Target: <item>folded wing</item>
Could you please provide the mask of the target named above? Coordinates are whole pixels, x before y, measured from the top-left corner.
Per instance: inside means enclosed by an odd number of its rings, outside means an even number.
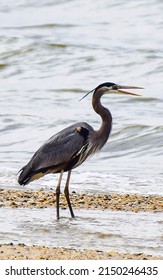
[[[80,153],[86,149],[88,145],[89,133],[93,130],[92,127],[85,123],[78,123],[78,124],[70,126],[53,136],[44,144],[40,148],[33,156],[27,165],[22,168],[18,180],[19,184],[24,185],[49,173],[57,173],[63,171],[67,171],[75,167],[78,162],[80,157]]]

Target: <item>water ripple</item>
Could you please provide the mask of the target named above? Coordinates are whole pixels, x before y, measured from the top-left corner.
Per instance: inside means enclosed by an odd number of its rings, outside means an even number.
[[[152,192],[155,185],[155,192],[160,193],[163,181],[162,172],[162,148],[163,130],[162,121],[163,117],[162,108],[163,101],[162,74],[162,39],[159,33],[163,26],[162,15],[162,1],[151,2],[144,0],[141,6],[136,1],[109,1],[105,0],[101,3],[97,1],[69,1],[33,1],[27,4],[25,0],[7,2],[2,0],[0,15],[0,37],[1,41],[0,56],[0,81],[1,85],[0,92],[1,111],[0,116],[0,128],[1,144],[0,148],[2,169],[1,176],[2,185],[7,187],[17,185],[14,176],[44,141],[63,128],[75,122],[84,121],[90,123],[96,130],[100,125],[100,119],[93,111],[91,105],[91,96],[81,102],[77,102],[87,92],[102,82],[111,81],[121,84],[132,84],[144,87],[140,97],[118,96],[103,97],[102,103],[112,111],[113,121],[113,129],[109,140],[99,156],[93,158],[79,170],[88,176],[84,178],[92,191],[95,184],[101,191],[118,189],[125,192],[133,190],[140,192],[141,185],[143,192]],[[75,178],[79,190],[84,183],[80,178],[80,172]],[[40,183],[45,187],[49,179],[44,178]],[[131,168],[135,160],[136,169]],[[52,184],[51,178],[48,184]],[[110,17],[108,14],[115,15]],[[143,188],[146,184],[147,188]]]

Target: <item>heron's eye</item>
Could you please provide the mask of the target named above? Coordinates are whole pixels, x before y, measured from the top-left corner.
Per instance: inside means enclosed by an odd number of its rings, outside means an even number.
[[[117,90],[118,89],[117,85],[113,85],[112,88],[113,90]]]

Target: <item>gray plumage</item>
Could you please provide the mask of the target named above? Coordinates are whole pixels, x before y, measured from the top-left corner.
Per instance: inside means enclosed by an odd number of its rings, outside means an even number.
[[[69,183],[71,172],[71,170],[75,168],[84,162],[88,157],[101,149],[107,141],[111,130],[112,124],[112,117],[110,112],[107,108],[103,107],[100,101],[102,95],[109,93],[122,93],[136,95],[136,94],[123,91],[120,89],[127,88],[140,88],[138,87],[132,87],[122,86],[107,82],[100,85],[93,90],[92,105],[96,113],[100,115],[102,119],[102,123],[100,129],[96,131],[88,124],[84,122],[80,122],[70,126],[61,131],[53,136],[38,149],[31,159],[28,164],[23,167],[20,171],[18,181],[20,185],[25,185],[47,174],[52,173],[60,173],[60,175],[56,191],[57,218],[59,219],[59,206],[60,186],[63,172],[69,171],[68,172],[66,184],[64,191],[70,211],[72,218],[74,215],[70,201],[69,194]]]
[[[34,180],[36,174],[40,174],[40,178],[46,174],[51,173],[58,173],[63,170],[68,171],[70,167],[74,168],[79,165],[79,158],[83,163],[82,156],[82,152],[88,147],[89,143],[89,139],[88,134],[93,132],[93,128],[85,123],[77,123],[66,128],[58,133],[54,135],[46,142],[41,146],[33,156],[27,165],[22,168],[18,181],[20,185],[24,185]],[[75,161],[78,159],[78,162]]]

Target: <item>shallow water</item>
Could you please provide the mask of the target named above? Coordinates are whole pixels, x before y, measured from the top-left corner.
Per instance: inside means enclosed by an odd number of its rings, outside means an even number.
[[[17,172],[30,158],[40,145],[55,133],[74,122],[85,121],[98,129],[101,120],[93,111],[91,104],[91,95],[79,102],[80,98],[88,91],[105,81],[111,81],[121,84],[143,86],[146,89],[139,91],[143,97],[115,96],[103,97],[102,103],[111,110],[113,118],[113,129],[109,141],[100,153],[89,160],[73,172],[71,184],[71,190],[89,192],[110,192],[152,194],[163,195],[163,99],[162,73],[163,69],[163,37],[162,33],[163,25],[162,15],[163,9],[163,2],[159,0],[152,0],[135,1],[109,1],[105,0],[99,1],[50,1],[6,1],[2,0],[0,6],[0,102],[1,106],[0,113],[0,188],[20,188],[17,182]],[[50,175],[30,184],[27,188],[37,189],[41,187],[47,189],[56,187],[58,176]],[[136,218],[142,214],[136,214]],[[158,215],[152,215],[157,219]]]
[[[51,209],[30,209],[24,208],[20,209],[2,208],[1,213],[0,243],[12,242],[15,244],[23,242],[27,245],[43,245],[53,247],[59,247],[85,249],[89,248],[106,251],[111,250],[116,250],[126,252],[138,253],[142,252],[154,255],[162,255],[163,253],[162,238],[163,224],[161,214],[145,213],[139,213],[139,215],[132,213],[93,210],[76,210],[76,219],[74,220],[70,219],[68,211],[62,210],[62,217],[58,222],[55,218],[55,212]],[[9,217],[6,223],[6,214]]]

